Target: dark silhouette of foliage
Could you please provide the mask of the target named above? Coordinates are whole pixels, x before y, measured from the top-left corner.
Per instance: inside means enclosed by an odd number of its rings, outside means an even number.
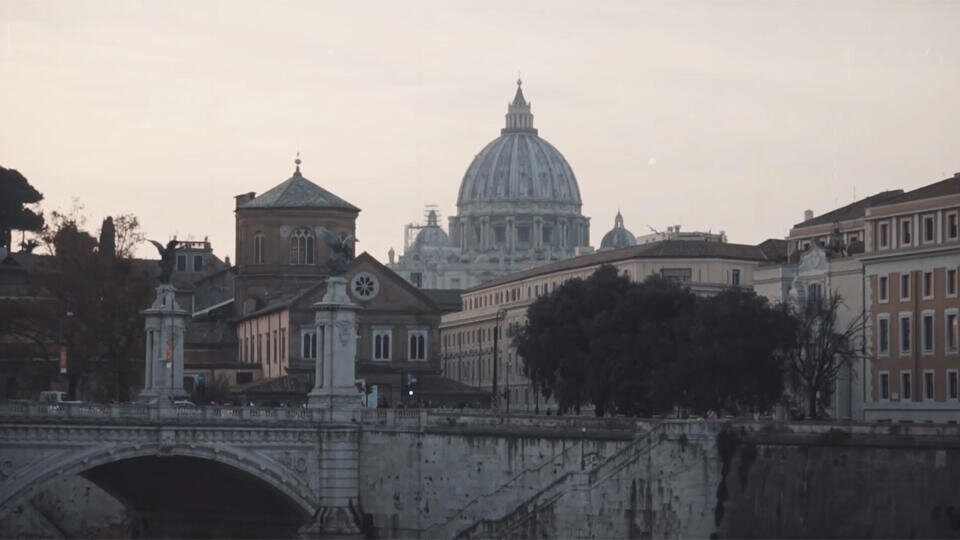
[[[20,172],[14,169],[6,169],[0,165],[0,247],[5,247],[9,251],[12,246],[11,241],[11,234],[12,230],[35,231],[40,231],[44,224],[43,215],[24,206],[37,203],[43,198],[42,194],[34,188]]]
[[[129,388],[135,368],[133,362],[143,356],[143,319],[140,311],[148,305],[152,288],[152,278],[148,265],[139,264],[128,258],[109,256],[111,241],[106,223],[102,229],[100,242],[81,228],[79,220],[54,212],[51,225],[42,236],[53,254],[47,262],[39,267],[33,276],[35,288],[56,299],[57,309],[51,310],[50,319],[40,323],[50,334],[51,340],[64,344],[68,351],[67,375],[69,383],[68,392],[73,399],[79,397],[101,401],[130,401]]]
[[[769,410],[782,395],[784,354],[793,327],[788,313],[750,291],[732,288],[712,297],[700,298],[676,282],[653,275],[642,283],[633,283],[611,266],[602,266],[587,280],[572,279],[551,293],[536,300],[528,310],[528,322],[514,339],[525,373],[544,396],[554,396],[561,411],[578,410],[585,404],[592,403],[598,416],[613,412],[635,415],[670,412],[678,409],[700,413],[712,410],[739,413]]]

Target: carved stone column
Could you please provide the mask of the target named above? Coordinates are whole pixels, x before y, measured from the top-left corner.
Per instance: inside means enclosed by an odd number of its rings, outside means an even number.
[[[308,407],[313,408],[331,409],[336,417],[338,412],[346,412],[343,421],[349,421],[352,412],[361,407],[355,383],[356,341],[356,311],[360,308],[351,301],[346,292],[346,278],[334,276],[327,279],[327,290],[321,301],[314,305],[316,312],[315,321],[317,329],[318,355],[315,366],[315,386],[308,396]]]
[[[162,284],[156,288],[156,299],[149,308],[141,312],[145,317],[146,344],[145,367],[145,386],[138,396],[138,401],[166,405],[177,399],[185,399],[189,396],[183,387],[183,348],[186,320],[190,314],[178,306],[175,299],[175,288],[169,284]]]

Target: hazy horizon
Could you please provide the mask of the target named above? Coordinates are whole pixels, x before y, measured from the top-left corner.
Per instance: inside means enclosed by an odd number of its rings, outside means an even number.
[[[473,156],[498,134],[520,70],[540,135],[562,151],[576,174],[595,247],[620,208],[627,228],[637,235],[680,223],[685,230],[725,230],[731,242],[750,243],[784,236],[808,208],[819,214],[884,189],[914,189],[960,172],[960,135],[952,123],[960,116],[960,3],[608,2],[597,5],[569,2],[456,4],[417,2],[373,4],[297,2],[7,2],[0,7],[0,165],[20,170],[44,195],[43,210],[69,209],[75,197],[83,204],[92,231],[106,215],[136,213],[149,239],[209,237],[218,256],[234,256],[234,195],[267,190],[291,176],[295,154],[300,151],[304,176],[362,209],[357,222],[359,247],[385,263],[390,246],[401,253],[403,224],[422,221],[424,204],[437,204],[444,218],[454,214],[459,183]],[[148,243],[137,254],[156,257]]]

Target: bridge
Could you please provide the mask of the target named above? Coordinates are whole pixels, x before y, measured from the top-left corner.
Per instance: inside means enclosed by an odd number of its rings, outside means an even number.
[[[0,404],[0,526],[63,477],[80,476],[111,494],[139,519],[142,537],[395,537],[418,538],[605,537],[811,536],[955,536],[960,530],[960,504],[954,482],[960,475],[960,426],[943,424],[785,423],[743,421],[699,421],[509,415],[480,411],[385,409],[339,412],[329,409],[233,407],[163,408],[134,405],[45,405]]]

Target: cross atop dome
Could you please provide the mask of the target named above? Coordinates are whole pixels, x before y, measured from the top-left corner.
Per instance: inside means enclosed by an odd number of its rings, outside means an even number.
[[[533,128],[533,116],[531,112],[530,103],[526,101],[522,91],[522,80],[518,77],[517,84],[517,88],[514,99],[508,106],[508,112],[506,116],[506,128],[501,132],[516,131],[526,131],[535,133],[538,131]]]
[[[294,161],[296,168],[294,174],[298,176],[301,175],[300,166],[302,162],[300,158],[300,152],[298,151],[296,155],[296,159]]]

